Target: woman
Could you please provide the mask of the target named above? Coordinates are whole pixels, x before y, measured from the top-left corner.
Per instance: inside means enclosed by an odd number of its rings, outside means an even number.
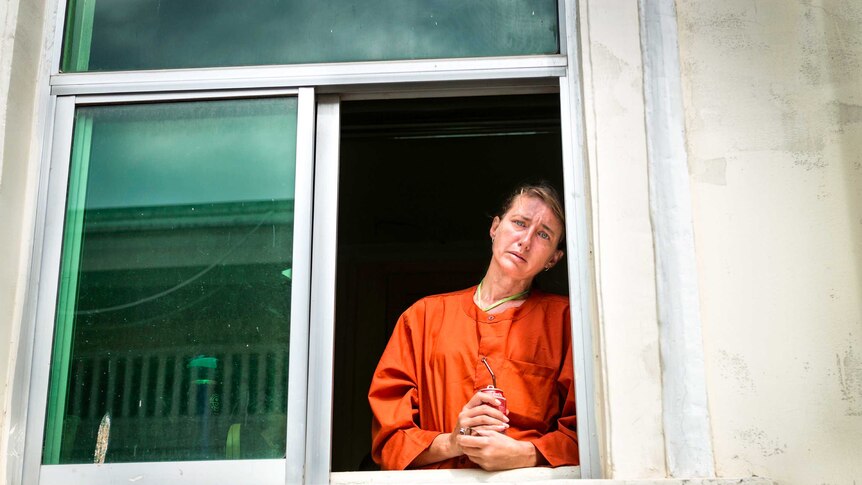
[[[479,286],[453,293],[422,298],[402,314],[375,372],[369,392],[369,400],[373,414],[372,433],[372,457],[383,469],[480,467],[490,471],[523,467],[575,465],[578,460],[568,299],[530,289],[535,275],[554,266],[563,256],[564,217],[561,203],[554,189],[544,185],[528,185],[515,190],[491,225],[492,259]],[[505,394],[507,410],[498,396],[481,390],[489,386],[500,388]]]

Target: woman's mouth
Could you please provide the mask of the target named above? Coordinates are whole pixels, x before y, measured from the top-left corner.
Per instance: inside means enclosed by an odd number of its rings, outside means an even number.
[[[526,262],[526,259],[519,253],[509,251],[507,253],[524,262]]]

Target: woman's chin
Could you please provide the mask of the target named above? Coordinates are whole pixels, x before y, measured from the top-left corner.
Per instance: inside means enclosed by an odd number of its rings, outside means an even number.
[[[521,262],[520,264],[510,264],[500,265],[500,269],[502,274],[511,279],[520,280],[531,279],[535,277],[538,272],[530,272],[525,263]]]

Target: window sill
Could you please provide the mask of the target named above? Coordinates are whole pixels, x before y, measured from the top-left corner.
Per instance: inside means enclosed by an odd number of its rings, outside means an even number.
[[[560,467],[558,468],[532,468],[495,472],[487,472],[480,470],[424,470],[368,472],[336,472],[330,474],[330,485],[387,485],[392,484],[415,485],[430,485],[454,483],[462,484],[483,483],[506,484],[554,485],[564,480],[580,479],[580,467]],[[776,485],[773,480],[761,477],[746,477],[744,478],[705,478],[683,479],[642,479],[608,480],[589,479],[579,480],[577,485]]]
[[[421,470],[395,471],[357,472],[336,472],[330,474],[330,485],[368,485],[397,484],[410,485],[456,483],[466,484],[475,483],[492,483],[501,484],[510,483],[541,482],[557,480],[567,480],[580,478],[580,468],[576,466],[548,468],[541,467],[510,470],[497,472],[488,472],[477,469]]]

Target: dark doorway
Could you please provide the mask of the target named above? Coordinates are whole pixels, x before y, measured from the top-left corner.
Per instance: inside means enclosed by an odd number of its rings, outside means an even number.
[[[562,190],[562,163],[559,95],[529,95],[344,102],[342,106],[339,200],[333,426],[332,471],[367,470],[370,463],[370,411],[366,397],[372,375],[399,314],[417,299],[427,295],[458,290],[477,284],[484,274],[490,255],[489,226],[503,199],[516,186],[527,181],[545,180]],[[536,281],[543,290],[565,294],[568,290],[565,260]]]

